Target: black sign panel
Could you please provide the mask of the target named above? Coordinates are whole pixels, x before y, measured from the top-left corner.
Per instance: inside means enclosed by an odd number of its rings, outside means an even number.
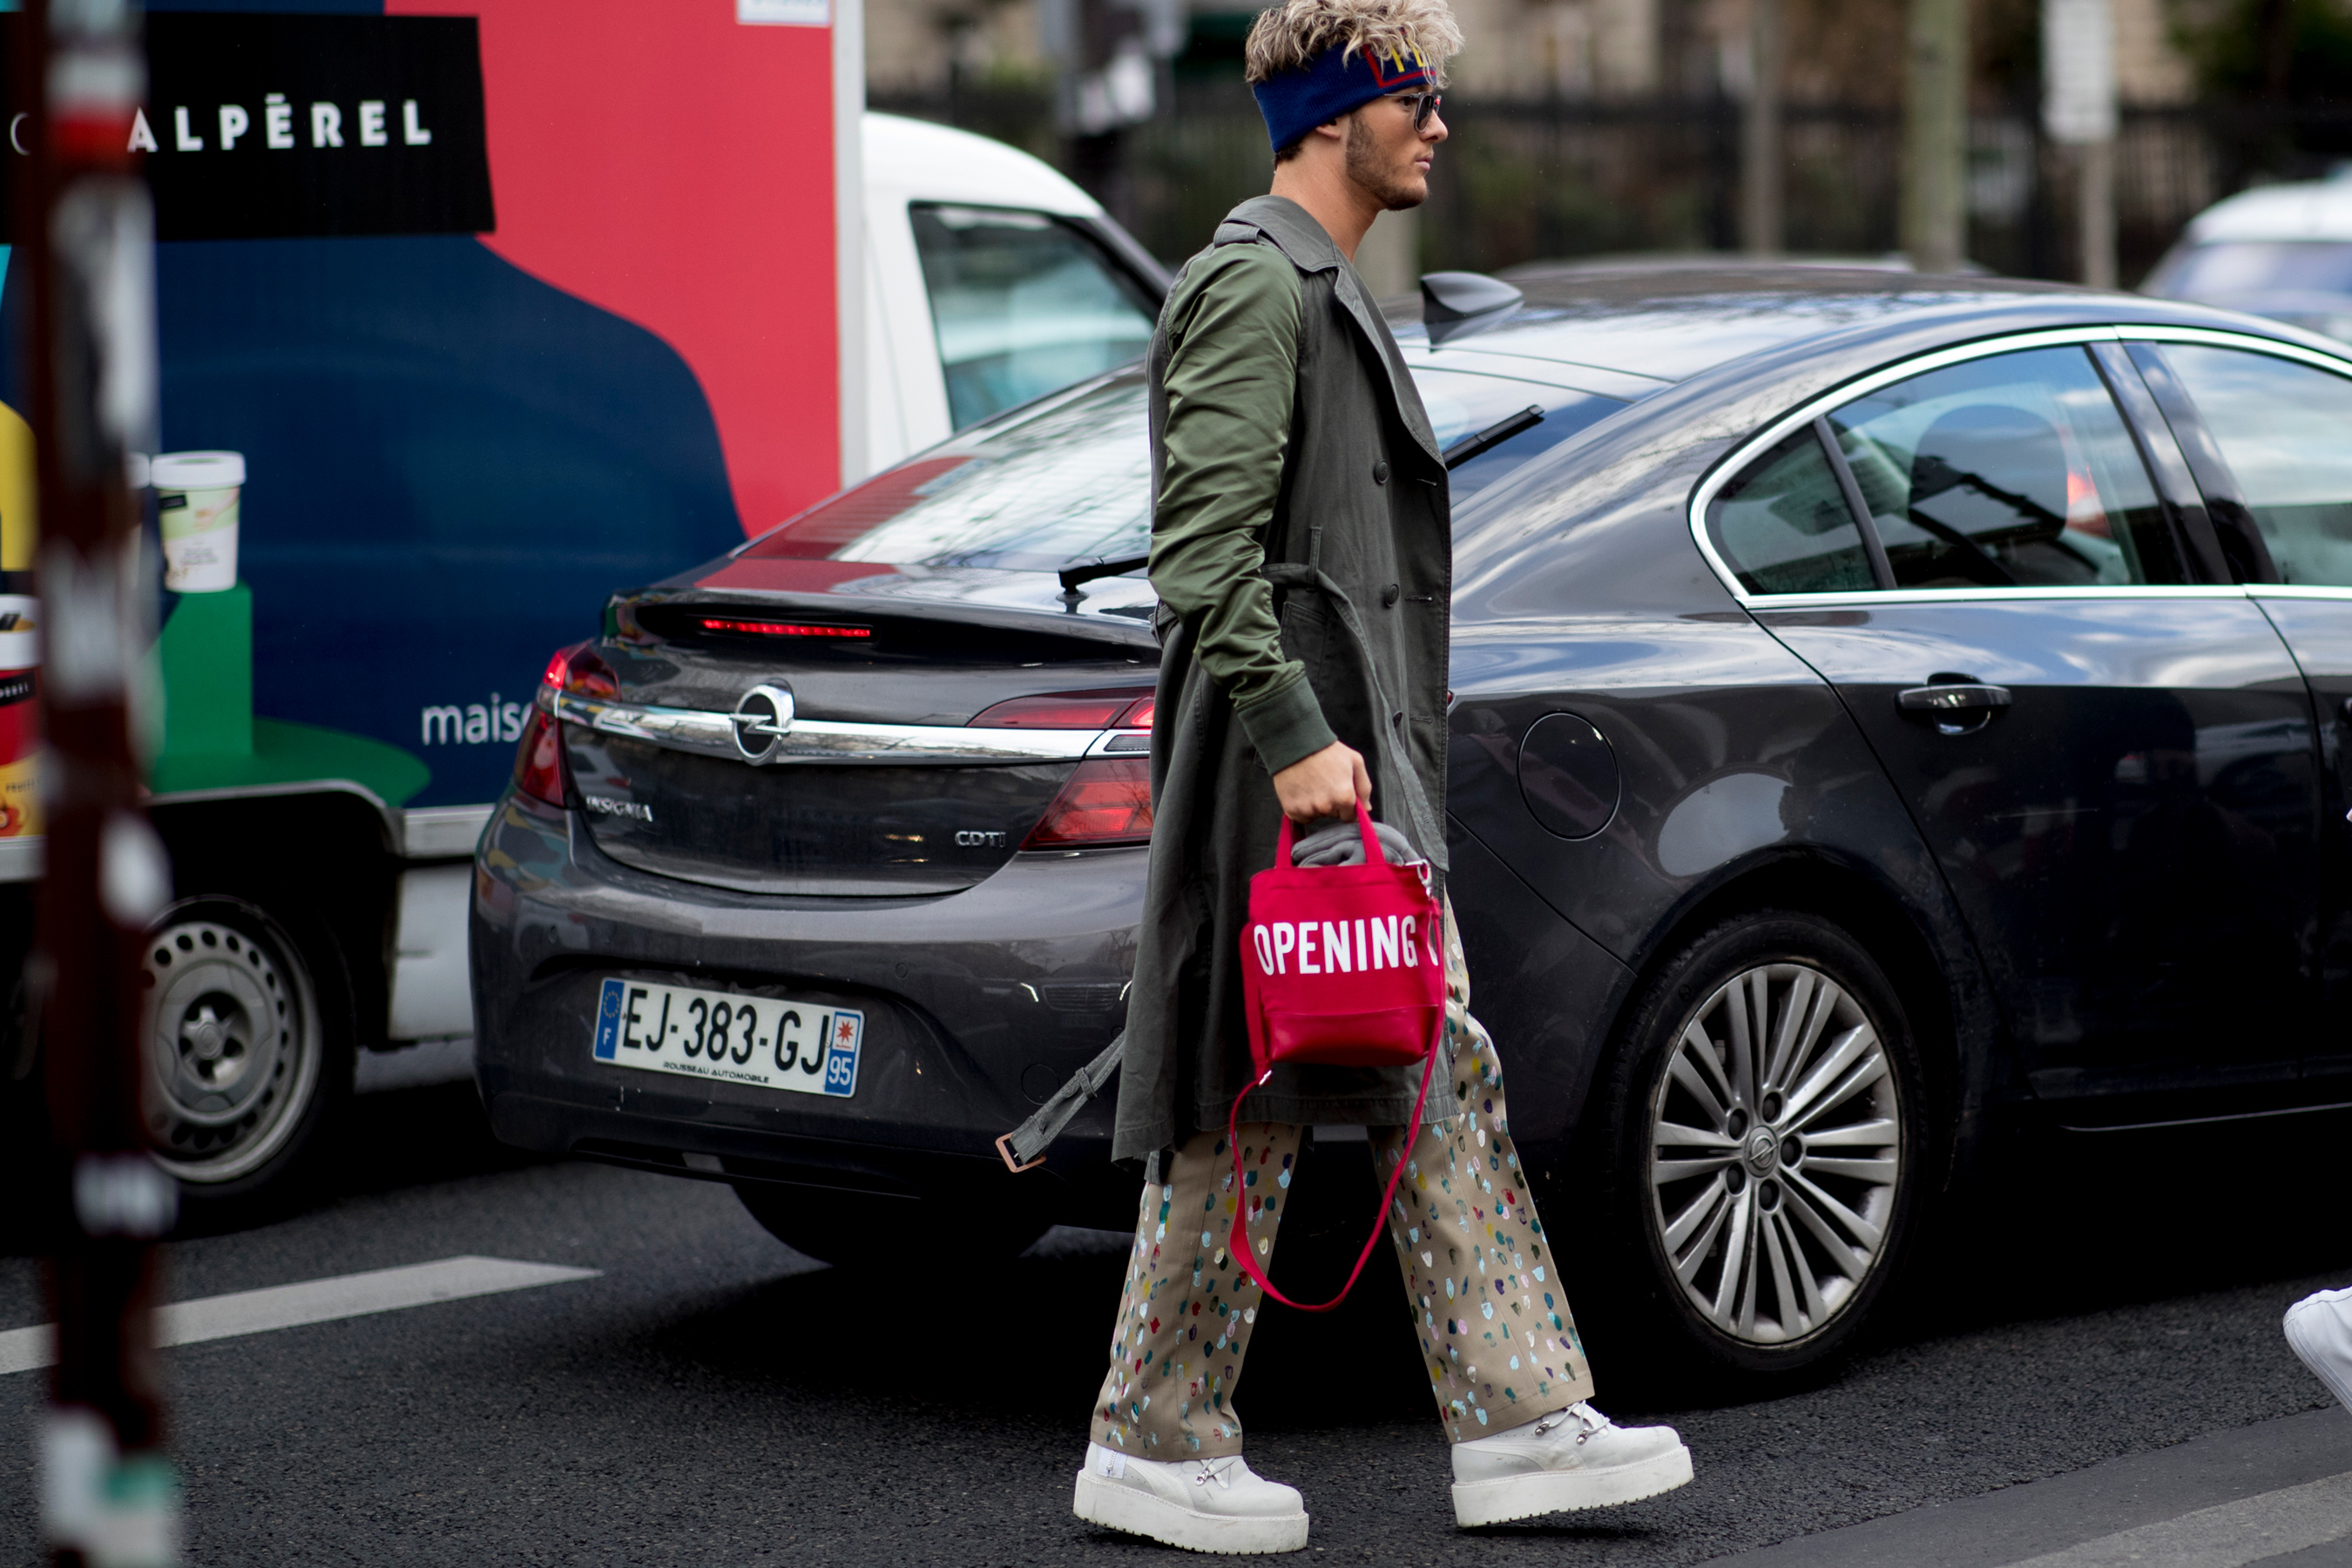
[[[146,18],[151,81],[139,142],[156,201],[159,238],[187,239],[488,232],[495,228],[476,18],[165,13]]]

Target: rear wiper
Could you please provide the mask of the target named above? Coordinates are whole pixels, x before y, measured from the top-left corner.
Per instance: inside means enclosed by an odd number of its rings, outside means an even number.
[[[1541,406],[1530,405],[1487,428],[1465,437],[1444,451],[1441,460],[1450,472],[1543,421],[1547,416]]]
[[[1059,570],[1058,577],[1065,593],[1075,593],[1083,584],[1102,578],[1124,574],[1149,565],[1149,555],[1108,560],[1100,559],[1088,563],[1066,566]]]

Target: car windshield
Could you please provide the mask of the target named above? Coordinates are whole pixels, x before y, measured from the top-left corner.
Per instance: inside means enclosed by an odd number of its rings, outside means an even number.
[[[2352,294],[2352,243],[2313,241],[2267,241],[2260,242],[2218,242],[2190,247],[2174,257],[2147,285],[2148,291],[2164,297],[2201,300],[2222,300],[2252,294],[2285,293]]]
[[[1054,570],[1074,563],[1140,557],[1150,547],[1150,474],[1145,382],[1131,373],[1032,405],[886,471],[807,510],[745,547],[746,556],[835,559],[909,564]],[[1509,378],[1424,370],[1416,376],[1442,449],[1450,448],[1532,406],[1546,417],[1454,469],[1452,490],[1456,505],[1572,434],[1625,405],[1617,400]]]

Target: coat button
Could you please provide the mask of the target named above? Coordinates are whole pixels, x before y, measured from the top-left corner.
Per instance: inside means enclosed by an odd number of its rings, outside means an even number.
[[[1401,586],[1393,583],[1383,588],[1381,595],[1381,603],[1384,608],[1394,606],[1401,595]]]
[[[1375,461],[1372,471],[1375,483],[1385,484],[1390,477],[1390,467],[1384,459]]]

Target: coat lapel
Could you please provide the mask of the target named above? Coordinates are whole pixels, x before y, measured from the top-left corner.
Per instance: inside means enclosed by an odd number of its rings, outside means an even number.
[[[1386,369],[1392,400],[1404,427],[1433,460],[1443,459],[1418,393],[1393,338],[1365,293],[1360,278],[1319,224],[1306,210],[1288,199],[1270,195],[1249,199],[1234,208],[1217,233],[1217,242],[1230,243],[1229,232],[1246,226],[1273,242],[1302,272],[1335,271],[1335,294]]]

